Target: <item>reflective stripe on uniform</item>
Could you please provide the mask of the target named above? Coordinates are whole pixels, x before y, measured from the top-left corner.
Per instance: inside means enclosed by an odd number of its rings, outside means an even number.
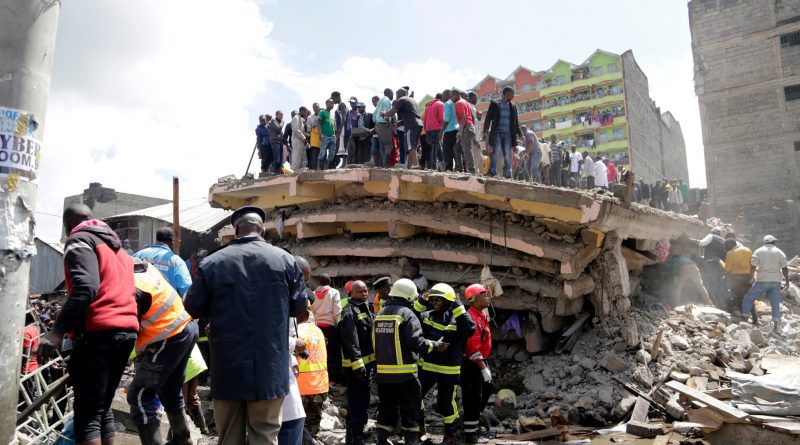
[[[452,424],[459,417],[459,413],[458,408],[456,401],[457,391],[457,385],[453,385],[452,404],[452,410],[453,414],[449,416],[443,416],[443,423],[447,425],[448,424]]]
[[[364,366],[375,361],[375,354],[371,354],[354,361],[344,358],[342,360],[342,365],[345,367],[350,367],[354,370]]]
[[[478,431],[479,427],[479,421],[465,421],[463,422],[464,432],[467,433],[474,433]]]
[[[377,364],[377,372],[384,374],[396,374],[413,373],[417,372],[418,368],[416,364],[404,365],[385,365]]]
[[[466,310],[464,306],[460,305],[459,305],[454,309],[453,309],[452,313],[454,317],[457,317],[466,313]]]
[[[442,374],[453,375],[460,375],[460,371],[461,369],[460,365],[452,366],[439,365],[427,362],[421,359],[419,363],[421,368],[426,371]]]
[[[170,294],[168,298],[157,311],[145,319],[141,321],[140,325],[142,329],[146,328],[154,323],[165,313],[172,308],[176,298],[179,298],[177,292],[171,289]]]
[[[197,343],[204,343],[209,341],[208,337],[207,336],[203,336],[203,337],[198,338]]]
[[[423,321],[424,324],[431,326],[436,329],[442,331],[456,331],[458,327],[454,324],[446,325],[444,325],[437,323],[429,318],[425,318]]]
[[[403,316],[399,315],[387,315],[378,315],[375,319],[375,323],[382,321],[393,321],[396,323],[394,331],[394,337],[396,358],[396,362],[398,365],[403,364],[402,351],[400,340],[400,325],[404,321]],[[374,344],[374,338],[373,341]]]
[[[422,312],[426,310],[426,306],[423,304],[418,300],[416,300],[413,305],[414,310],[415,310],[418,312]]]
[[[310,372],[323,370],[327,370],[327,363],[316,363],[308,364],[302,360],[298,367],[299,372]]]
[[[148,342],[148,344],[152,344],[156,342],[160,341],[168,337],[176,330],[182,326],[187,319],[191,319],[188,313],[183,312],[157,335],[153,339]],[[147,345],[143,345],[144,347],[137,352],[140,352],[145,349]]]

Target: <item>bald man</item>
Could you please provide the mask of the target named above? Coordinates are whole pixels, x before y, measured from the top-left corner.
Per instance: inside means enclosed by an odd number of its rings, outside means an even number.
[[[367,410],[369,406],[371,377],[374,370],[374,353],[371,335],[374,316],[368,301],[368,286],[362,281],[358,280],[351,283],[350,302],[342,311],[339,327],[342,351],[342,366],[347,388],[347,409],[346,442],[355,445],[363,445],[365,441],[363,431],[368,419]]]
[[[237,238],[224,247],[208,255],[198,267],[197,274],[185,300],[186,310],[195,318],[207,318],[210,323],[211,368],[214,376],[211,385],[214,413],[220,445],[243,444],[247,439],[251,445],[276,445],[281,422],[282,401],[289,391],[289,355],[285,353],[288,342],[289,318],[302,316],[307,306],[303,273],[290,253],[266,243],[262,236],[265,214],[262,208],[248,206],[236,210],[230,218]]]
[[[137,337],[139,329],[132,260],[122,247],[122,240],[103,222],[93,218],[91,210],[82,204],[68,206],[63,213],[63,221],[67,236],[64,252],[65,279],[69,295],[52,329],[40,342],[39,355],[50,356],[58,349],[65,334],[72,334],[76,340],[67,368],[74,390],[74,427],[76,443],[96,445],[114,442],[115,426],[111,403]]]

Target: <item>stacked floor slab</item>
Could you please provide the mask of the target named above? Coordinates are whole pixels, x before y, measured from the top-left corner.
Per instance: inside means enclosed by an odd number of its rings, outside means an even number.
[[[211,186],[209,199],[213,206],[232,209],[245,205],[257,205],[267,210],[266,234],[272,241],[310,259],[316,276],[325,273],[335,278],[349,279],[401,274],[405,261],[418,263],[430,282],[447,282],[459,288],[479,281],[485,265],[500,282],[505,293],[493,301],[496,308],[540,313],[544,326],[561,326],[553,320],[573,316],[589,310],[606,328],[617,332],[632,346],[640,341],[635,322],[631,318],[631,298],[635,298],[641,270],[655,261],[648,253],[660,241],[686,236],[695,238],[707,234],[707,226],[695,218],[633,204],[627,205],[609,193],[567,189],[463,174],[391,169],[338,169],[221,183]],[[223,229],[220,236],[232,235]]]

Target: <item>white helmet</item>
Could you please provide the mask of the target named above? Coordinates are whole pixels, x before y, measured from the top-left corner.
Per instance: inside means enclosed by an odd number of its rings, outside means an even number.
[[[389,297],[399,297],[411,301],[415,299],[418,295],[416,286],[412,280],[405,278],[398,280],[393,284],[389,293]]]

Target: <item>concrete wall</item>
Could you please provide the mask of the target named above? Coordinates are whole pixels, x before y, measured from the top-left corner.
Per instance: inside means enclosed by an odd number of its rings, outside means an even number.
[[[685,144],[679,123],[671,117],[665,122],[660,111],[650,97],[648,79],[638,65],[631,51],[627,51],[621,55],[626,106],[626,116],[628,120],[628,137],[631,154],[632,169],[637,176],[648,182],[653,182],[667,178],[672,179],[682,179],[688,183],[688,168],[686,164]]]
[[[762,235],[769,233],[779,238],[779,245],[790,256],[800,251],[800,237],[797,230],[800,219],[800,152],[794,150],[794,143],[800,140],[800,101],[785,102],[784,86],[800,84],[800,46],[781,48],[779,35],[800,30],[800,0],[693,0],[688,3],[695,65],[695,83],[701,115],[708,187],[713,213],[732,223],[738,214],[744,216],[744,235],[751,246],[759,245]]]
[[[103,219],[111,216],[151,207],[171,202],[171,200],[133,194],[116,192],[113,188],[104,187],[98,183],[91,183],[89,188],[85,189],[82,194],[69,196],[64,199],[64,207],[77,203],[83,203],[91,208],[95,217],[99,219]]]

